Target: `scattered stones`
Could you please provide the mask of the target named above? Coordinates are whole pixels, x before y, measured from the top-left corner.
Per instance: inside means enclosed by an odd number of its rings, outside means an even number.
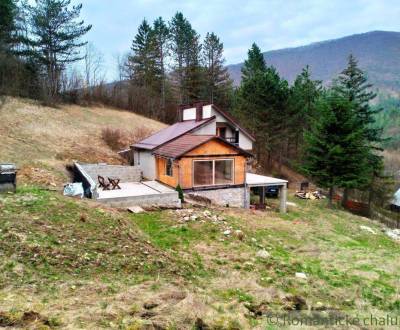
[[[171,214],[175,215],[178,223],[183,224],[190,222],[197,222],[204,223],[208,221],[221,226],[221,232],[226,236],[230,236],[233,232],[233,227],[229,226],[225,218],[221,215],[215,214],[210,210],[180,209],[176,209],[178,210],[171,211],[170,210]],[[234,233],[238,239],[243,240],[245,234],[240,230],[236,230]]]
[[[264,249],[261,250],[260,250],[256,253],[256,257],[264,259],[268,259],[270,257],[270,253],[268,252]]]
[[[368,226],[360,225],[360,229],[365,230],[363,231],[367,231],[372,234],[375,235],[377,234],[375,230],[374,230],[370,227]]]
[[[307,279],[307,275],[305,273],[301,272],[296,272],[295,274],[296,278],[303,279]]]

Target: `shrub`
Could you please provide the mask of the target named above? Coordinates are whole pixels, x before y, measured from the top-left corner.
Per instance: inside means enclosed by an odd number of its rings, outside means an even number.
[[[118,151],[127,147],[132,144],[137,142],[143,139],[152,134],[152,130],[145,128],[141,127],[132,132],[128,132],[120,129],[110,128],[112,127],[107,127],[102,129],[102,138],[106,143],[112,150]]]
[[[179,195],[179,198],[183,204],[184,200],[184,194],[182,189],[180,185],[178,184],[176,188],[176,192],[177,191]]]

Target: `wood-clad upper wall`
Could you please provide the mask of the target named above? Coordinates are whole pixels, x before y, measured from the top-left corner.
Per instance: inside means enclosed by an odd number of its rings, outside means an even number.
[[[184,189],[189,189],[193,188],[193,161],[197,160],[234,159],[234,185],[244,184],[245,180],[246,162],[246,157],[237,153],[237,150],[219,141],[211,140],[184,155],[181,159],[174,161],[173,172],[173,176],[166,176],[165,173],[166,159],[160,158],[156,158],[157,170],[157,179],[162,182],[174,188],[179,184]]]

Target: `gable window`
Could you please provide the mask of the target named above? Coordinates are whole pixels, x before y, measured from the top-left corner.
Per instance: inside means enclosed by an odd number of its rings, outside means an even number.
[[[171,159],[167,159],[165,169],[165,175],[168,176],[173,176],[173,163]]]
[[[222,185],[231,184],[233,183],[233,159],[224,159],[220,160],[193,160],[193,185],[197,186]]]

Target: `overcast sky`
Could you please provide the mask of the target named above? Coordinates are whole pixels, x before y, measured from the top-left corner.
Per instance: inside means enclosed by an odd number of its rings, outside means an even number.
[[[179,10],[189,20],[196,31],[204,37],[207,32],[215,32],[224,43],[226,64],[242,63],[252,42],[256,42],[263,51],[305,45],[314,42],[375,30],[400,31],[400,0],[282,0],[249,1],[241,0],[220,0],[208,1],[188,0],[184,1],[170,0],[73,0],[73,3],[83,3],[82,15],[86,22],[94,26],[86,37],[104,54],[108,80],[116,79],[116,55],[126,53],[129,49],[138,26],[144,18],[151,22],[160,15],[167,21]]]

